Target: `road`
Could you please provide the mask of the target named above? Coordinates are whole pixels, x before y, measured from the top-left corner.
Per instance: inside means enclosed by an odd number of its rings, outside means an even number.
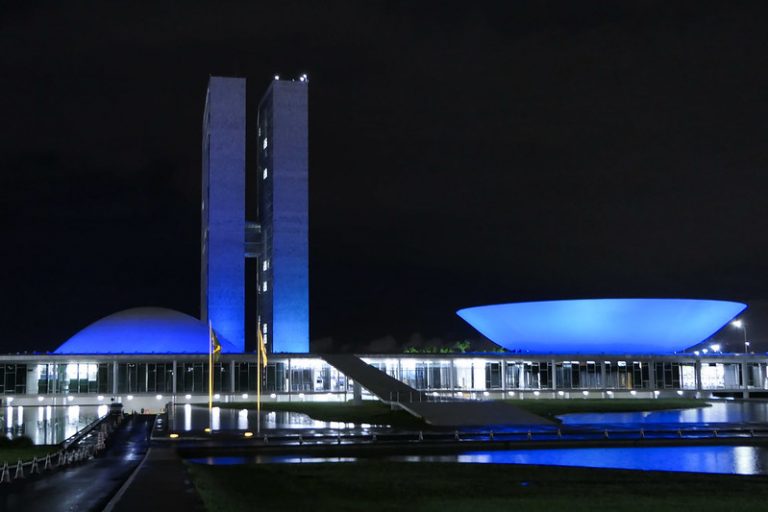
[[[135,415],[111,436],[108,448],[94,460],[77,465],[46,475],[18,481],[11,484],[0,484],[0,511],[17,512],[37,511],[44,512],[82,512],[101,511],[110,499],[127,479],[144,457],[149,447],[149,434],[155,417]]]

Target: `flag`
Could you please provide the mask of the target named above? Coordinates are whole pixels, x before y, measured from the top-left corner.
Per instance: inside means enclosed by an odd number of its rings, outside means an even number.
[[[258,339],[259,349],[261,356],[262,361],[262,365],[266,368],[267,364],[267,356],[266,345],[262,334],[261,329],[257,329],[258,333]]]
[[[221,352],[222,348],[220,343],[217,338],[215,331],[212,328],[209,322],[209,329],[211,348],[211,353],[213,354],[214,360],[218,361],[218,357]]]

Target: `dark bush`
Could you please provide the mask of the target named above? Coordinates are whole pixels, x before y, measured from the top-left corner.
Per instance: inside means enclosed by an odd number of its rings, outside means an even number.
[[[28,448],[34,446],[34,443],[30,437],[26,436],[21,436],[15,438],[10,441],[9,447],[14,448]]]

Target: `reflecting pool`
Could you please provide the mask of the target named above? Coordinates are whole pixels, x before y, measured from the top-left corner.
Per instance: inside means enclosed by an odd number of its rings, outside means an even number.
[[[57,444],[65,440],[98,418],[107,414],[109,406],[81,406],[77,405],[65,406],[49,406],[9,406],[0,408],[0,426],[3,430],[3,434],[9,438],[24,436],[30,437],[35,444]]]
[[[745,424],[754,423],[768,423],[768,401],[751,401],[747,402],[735,401],[720,401],[718,402],[709,402],[712,406],[692,409],[622,413],[578,413],[559,416],[565,425],[582,425],[597,424],[601,425],[684,424],[700,424],[704,425],[719,423]]]
[[[259,418],[255,409],[234,409],[213,407],[210,415],[207,407],[186,404],[169,407],[169,430],[180,432],[201,431],[209,426],[214,431],[237,431],[256,430]],[[312,430],[336,430],[343,429],[351,433],[367,431],[372,425],[322,421],[315,420],[303,413],[279,411],[261,411],[260,425],[262,430],[279,431]]]
[[[459,463],[544,465],[656,471],[735,474],[746,475],[768,475],[768,449],[764,447],[744,446],[682,446],[678,447],[604,448],[583,448],[487,451],[473,451],[451,455],[438,455],[392,456],[376,458],[360,457],[324,457],[293,455],[267,455],[213,457],[190,459],[190,462],[211,465],[228,465],[262,463],[306,463],[355,462],[361,460],[385,460],[405,462],[436,462]]]

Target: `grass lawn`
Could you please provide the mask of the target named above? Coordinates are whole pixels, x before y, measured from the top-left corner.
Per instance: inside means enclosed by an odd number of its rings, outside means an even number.
[[[304,413],[316,420],[352,423],[386,424],[399,428],[423,428],[427,424],[403,411],[392,411],[388,405],[377,401],[365,401],[359,404],[348,402],[267,402],[262,404],[262,411],[287,411]],[[629,412],[704,407],[709,405],[704,401],[689,399],[548,399],[532,400],[510,400],[509,403],[539,415],[550,418],[560,414],[584,412]],[[221,408],[256,409],[256,403],[219,403]]]
[[[49,453],[53,454],[61,449],[58,445],[40,445],[24,448],[0,448],[0,468],[6,460],[10,466],[16,464],[19,459],[25,461],[32,460],[33,457],[45,457],[45,455]]]
[[[765,511],[768,500],[768,479],[764,477],[670,473],[534,466],[445,463],[418,463],[375,461],[353,463],[268,464],[235,466],[209,466],[190,464],[190,472],[208,511],[279,511],[290,510],[325,511],[380,511],[473,512],[510,510],[521,511],[541,511],[566,510],[570,512],[603,510],[672,511],[688,510],[705,511]]]

